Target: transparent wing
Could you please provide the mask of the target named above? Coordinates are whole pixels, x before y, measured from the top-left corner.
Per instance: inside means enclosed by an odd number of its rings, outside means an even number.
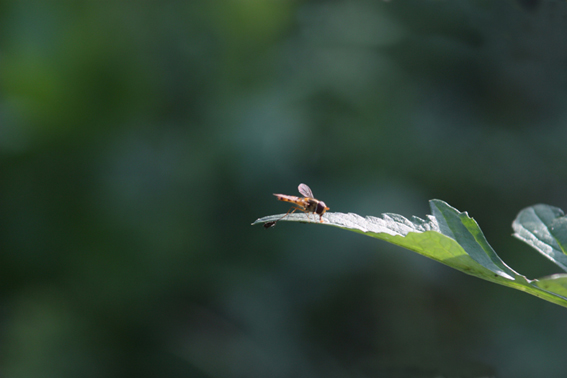
[[[310,188],[305,184],[301,183],[298,187],[298,191],[305,197],[307,197],[314,198],[313,194]]]

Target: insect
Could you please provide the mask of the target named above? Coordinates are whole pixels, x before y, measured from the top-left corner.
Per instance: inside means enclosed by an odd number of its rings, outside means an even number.
[[[298,187],[298,192],[305,197],[300,197],[281,194],[274,194],[278,200],[295,204],[285,215],[276,221],[267,222],[263,225],[266,229],[274,226],[280,220],[293,213],[298,210],[302,211],[308,214],[316,214],[320,216],[320,222],[323,223],[322,216],[329,209],[323,201],[315,199],[311,190],[306,184],[301,183]]]

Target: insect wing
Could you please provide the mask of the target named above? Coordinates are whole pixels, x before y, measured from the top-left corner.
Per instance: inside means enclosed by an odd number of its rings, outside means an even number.
[[[305,197],[314,198],[313,194],[310,188],[305,184],[301,183],[298,187],[298,191]]]

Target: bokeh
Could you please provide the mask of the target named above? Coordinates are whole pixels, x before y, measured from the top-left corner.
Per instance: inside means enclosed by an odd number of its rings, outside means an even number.
[[[506,0],[278,0],[126,1],[0,0],[0,377],[416,377],[564,377],[566,372],[567,309],[463,274],[404,249],[336,228],[283,222],[268,230],[249,224],[259,217],[288,211],[271,193],[297,194],[297,185],[303,181],[334,211],[374,215],[388,212],[423,218],[429,212],[428,199],[439,198],[476,219],[493,247],[509,266],[531,279],[559,272],[559,268],[511,236],[511,223],[520,209],[540,202],[567,209],[567,5],[566,1]]]

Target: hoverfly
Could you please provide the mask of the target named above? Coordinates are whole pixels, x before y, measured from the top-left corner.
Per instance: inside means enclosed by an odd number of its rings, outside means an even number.
[[[322,215],[329,209],[323,201],[315,199],[311,190],[306,184],[301,183],[298,187],[298,191],[304,196],[303,198],[295,196],[280,194],[274,194],[278,200],[292,203],[295,205],[281,218],[275,221],[266,222],[264,226],[266,229],[274,226],[280,220],[293,213],[298,210],[302,211],[308,214],[316,214],[320,216],[320,221],[322,224]]]

